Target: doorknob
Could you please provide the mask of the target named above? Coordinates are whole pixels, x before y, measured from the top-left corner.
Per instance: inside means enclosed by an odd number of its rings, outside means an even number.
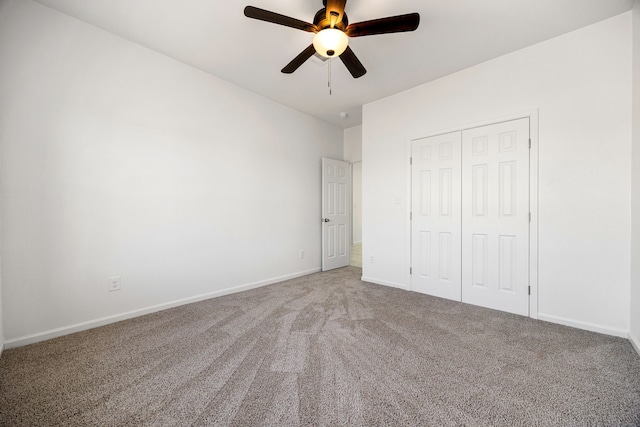
[[[326,218],[323,218],[322,221],[325,222],[330,222],[330,219]]]

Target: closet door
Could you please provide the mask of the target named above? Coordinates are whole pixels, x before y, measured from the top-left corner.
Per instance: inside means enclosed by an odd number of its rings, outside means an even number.
[[[477,305],[528,316],[529,310],[529,119],[525,118],[467,130],[462,135],[462,301]]]
[[[412,141],[412,273],[411,286],[412,290],[431,295],[460,301],[461,294],[461,131]]]

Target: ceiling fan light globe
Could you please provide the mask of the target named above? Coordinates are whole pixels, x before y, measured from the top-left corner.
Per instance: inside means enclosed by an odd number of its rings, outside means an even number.
[[[345,51],[348,45],[348,36],[341,30],[333,28],[327,28],[317,33],[313,39],[313,45],[316,51],[321,55],[328,58],[339,56]]]

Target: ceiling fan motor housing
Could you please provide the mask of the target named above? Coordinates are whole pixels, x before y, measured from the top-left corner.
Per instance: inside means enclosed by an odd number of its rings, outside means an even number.
[[[331,23],[329,19],[327,19],[326,14],[326,7],[317,12],[312,23],[317,26],[320,30],[331,27]],[[336,28],[344,32],[348,24],[348,18],[346,14],[347,13],[343,13],[341,21],[335,24],[334,28]]]

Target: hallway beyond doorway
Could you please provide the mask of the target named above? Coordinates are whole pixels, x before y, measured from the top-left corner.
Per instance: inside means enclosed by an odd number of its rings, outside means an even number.
[[[354,244],[351,246],[351,250],[350,265],[353,266],[357,267],[362,268],[362,245],[363,244],[359,243],[358,244]]]

